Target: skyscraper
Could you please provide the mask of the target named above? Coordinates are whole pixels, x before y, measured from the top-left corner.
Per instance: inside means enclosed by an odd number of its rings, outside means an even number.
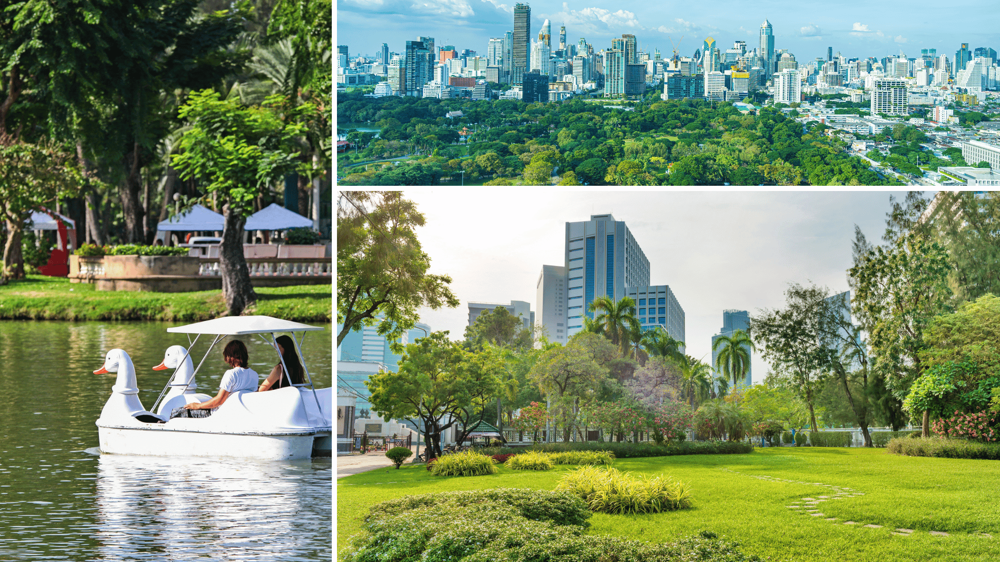
[[[731,338],[737,330],[747,331],[749,326],[749,315],[747,311],[739,310],[724,310],[723,317],[724,324],[718,335],[713,336],[712,343],[714,348],[718,339],[724,336]],[[748,369],[744,378],[738,381],[736,387],[739,388],[749,388],[752,384],[752,370],[748,364]],[[712,366],[716,374],[722,374],[721,366],[718,362],[718,357],[721,346],[719,350],[713,350],[712,359]],[[745,346],[747,353],[751,353],[749,346]],[[730,386],[732,382],[730,378]]]
[[[551,50],[551,28],[550,23],[547,18],[543,23],[541,30],[538,36],[538,41],[542,43]]]
[[[503,44],[504,42],[502,38],[490,38],[487,51],[487,62],[489,66],[502,66],[503,62]]]
[[[625,95],[626,63],[625,54],[622,49],[614,48],[604,52],[603,62],[604,80],[604,97],[616,97]],[[613,43],[622,41],[619,39],[613,39]]]
[[[565,51],[567,48],[567,44],[566,40],[567,38],[565,25],[560,27],[559,40],[559,50]]]
[[[905,80],[897,78],[883,78],[874,80],[871,97],[870,111],[872,115],[882,114],[893,115],[908,115],[908,108],[907,89]]]
[[[827,60],[828,62],[833,60],[832,46],[830,47],[828,47],[828,51]]]
[[[786,104],[797,103],[801,102],[801,79],[797,70],[793,69],[786,69],[776,75],[775,88],[775,96],[774,101],[777,103],[782,103]]]
[[[512,53],[512,68],[511,83],[521,85],[523,74],[529,70],[530,40],[530,5],[517,3],[514,10],[514,23]]]
[[[389,65],[389,51],[387,43],[383,43],[381,49],[381,64],[385,65]]]
[[[719,61],[714,54],[717,52],[715,38],[709,37],[704,40],[703,47],[703,53],[702,64],[704,72],[706,75],[710,72],[719,70]]]
[[[513,31],[506,31],[503,40],[503,56],[501,68],[501,83],[510,83],[513,72]]]
[[[956,74],[960,71],[965,69],[968,63],[972,58],[972,54],[968,47],[968,43],[962,43],[960,48],[956,53],[954,68]]]
[[[434,57],[423,41],[407,41],[405,49],[405,77],[406,95],[420,96],[424,85],[431,80],[433,71]]]
[[[760,56],[766,76],[770,76],[774,71],[774,58],[775,43],[772,26],[769,21],[765,20],[761,26],[760,33]]]
[[[544,103],[548,103],[548,84],[549,80],[547,75],[543,75],[535,71],[525,73],[522,77],[522,101],[529,103],[539,102]]]

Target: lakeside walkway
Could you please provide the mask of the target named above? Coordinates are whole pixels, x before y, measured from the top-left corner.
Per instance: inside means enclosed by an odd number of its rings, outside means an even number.
[[[384,451],[374,451],[363,455],[359,454],[344,455],[336,457],[337,474],[338,479],[348,476],[381,468],[393,466],[393,462],[386,456]],[[414,455],[406,459],[406,463],[412,462]],[[416,455],[416,445],[410,448]]]

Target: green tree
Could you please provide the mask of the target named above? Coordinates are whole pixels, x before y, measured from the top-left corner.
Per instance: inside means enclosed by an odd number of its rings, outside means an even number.
[[[622,356],[628,356],[631,347],[632,335],[640,332],[641,326],[636,316],[637,309],[634,300],[627,296],[615,302],[610,296],[602,295],[591,302],[588,311],[595,314],[594,319],[597,331],[604,334],[614,345],[618,347]]]
[[[467,327],[464,335],[466,344],[471,348],[482,348],[487,343],[494,346],[512,348],[530,348],[533,342],[532,330],[524,326],[524,319],[519,316],[513,316],[504,306],[497,306],[493,311],[487,310],[478,315],[473,324]]]
[[[544,186],[551,185],[551,178],[553,169],[553,165],[549,162],[543,160],[529,164],[524,170],[523,177],[525,185]]]
[[[947,250],[953,269],[950,278],[950,284],[958,301],[972,301],[988,293],[1000,296],[1000,194],[993,192],[978,194],[971,192],[955,192],[941,191],[930,220],[942,244]]]
[[[722,374],[732,379],[734,387],[744,378],[751,367],[751,352],[754,348],[754,344],[749,335],[744,330],[736,330],[730,336],[722,335],[713,342],[712,351],[718,353],[716,360]]]
[[[246,308],[257,301],[243,251],[243,237],[246,218],[253,214],[253,202],[266,191],[272,183],[297,167],[294,140],[302,131],[301,126],[283,121],[277,106],[281,100],[274,99],[262,106],[246,108],[231,100],[222,100],[217,92],[207,90],[193,93],[178,114],[189,124],[178,144],[178,152],[172,156],[172,162],[183,180],[197,180],[205,191],[216,196],[222,207],[224,224],[219,264],[223,295],[229,315],[239,315]],[[295,113],[313,111],[312,106],[304,105],[294,109]]]
[[[686,358],[680,349],[684,346],[684,342],[679,341],[670,336],[664,328],[658,326],[642,332],[640,338],[633,338],[646,352],[650,356],[658,356],[667,358],[682,364],[686,362]]]
[[[711,367],[705,363],[686,355],[680,365],[681,370],[680,377],[680,388],[682,397],[687,400],[688,404],[693,408],[710,397],[712,385],[711,376]]]
[[[566,346],[552,348],[544,352],[530,371],[529,378],[543,394],[552,400],[551,413],[561,418],[561,423],[564,433],[564,441],[568,442],[576,423],[581,401],[595,396],[608,376],[608,369],[601,366],[590,350],[581,343],[578,335],[571,338]]]
[[[435,332],[407,346],[399,364],[398,372],[382,371],[374,375],[365,383],[371,393],[369,400],[374,410],[385,419],[421,420],[428,451],[435,457],[441,455],[441,432],[458,425],[468,429],[484,416],[486,402],[499,390],[500,381],[497,375],[500,366],[497,356],[489,351],[474,353],[465,351],[457,343],[449,341],[446,332]]]
[[[403,198],[401,192],[339,192],[337,225],[337,320],[341,327],[337,337],[338,346],[351,330],[360,330],[362,326],[378,324],[378,333],[394,343],[418,320],[417,310],[421,305],[436,309],[444,305],[454,308],[460,303],[448,287],[451,282],[450,276],[429,274],[430,258],[421,248],[415,229],[425,224],[425,217],[418,212],[414,203]],[[394,350],[399,350],[401,344],[393,343]]]

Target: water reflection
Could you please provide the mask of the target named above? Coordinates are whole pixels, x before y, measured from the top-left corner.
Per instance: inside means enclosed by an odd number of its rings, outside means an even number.
[[[168,334],[165,329],[178,323],[18,322],[1,321],[0,326],[0,385],[6,394],[0,410],[0,561],[161,559],[268,560],[330,560],[332,555],[331,460],[255,464],[244,461],[98,456],[85,452],[98,446],[97,419],[115,381],[115,376],[91,374],[102,365],[107,350],[123,348],[133,357],[143,405],[152,407],[171,371],[152,371],[169,345],[189,345],[184,334]],[[306,336],[302,353],[318,388],[332,386],[332,329]],[[214,395],[225,369],[219,350],[209,357],[198,376],[199,389]],[[251,362],[273,366],[277,357],[260,346],[251,347]],[[209,344],[202,339],[191,353],[200,359]],[[253,367],[261,373],[270,367]]]
[[[333,556],[329,538],[332,522],[329,497],[332,468],[331,460],[283,462],[249,462],[245,460],[188,458],[154,459],[113,455],[101,455],[97,475],[97,521],[95,532],[100,558],[108,560],[190,560],[203,558],[207,547],[215,560],[329,560]]]

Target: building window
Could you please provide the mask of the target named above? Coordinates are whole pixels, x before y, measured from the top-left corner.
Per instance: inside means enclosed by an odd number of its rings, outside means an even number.
[[[666,309],[665,307],[661,307],[658,309],[658,313],[661,314],[666,314]]]
[[[658,300],[658,304],[665,304],[666,301],[665,298],[659,298]]]
[[[645,304],[645,299],[639,299],[639,303],[638,301],[639,306],[644,306]]]
[[[595,239],[591,237],[586,238],[586,245],[585,254],[586,258],[585,285],[585,307],[589,309],[589,304],[594,300],[594,285],[595,281],[594,276],[595,262]],[[586,314],[591,317],[589,312]]]
[[[606,269],[607,273],[606,280],[606,293],[608,297],[614,298],[614,235],[607,235],[607,260]]]
[[[641,315],[645,315],[646,311],[645,308],[640,308],[639,310],[639,314]]]
[[[644,317],[640,317],[639,319],[640,323],[646,323],[646,318]]]
[[[665,317],[660,317],[659,319],[659,323],[664,325],[666,320]]]

